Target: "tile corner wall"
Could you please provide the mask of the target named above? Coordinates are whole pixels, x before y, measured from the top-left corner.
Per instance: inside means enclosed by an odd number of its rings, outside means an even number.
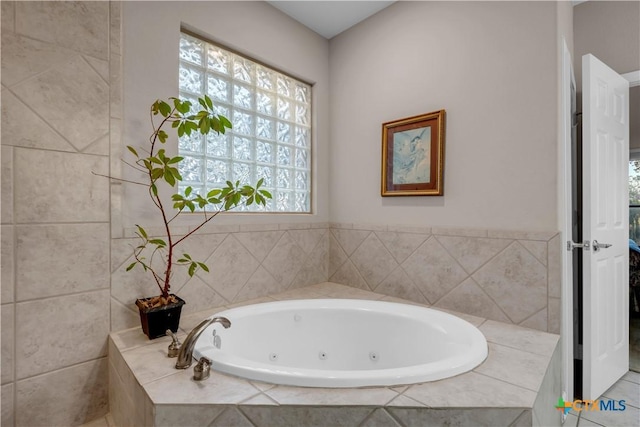
[[[107,174],[109,170],[109,149],[111,121],[118,108],[120,9],[118,2],[18,2],[2,1],[2,211],[1,215],[2,239],[2,425],[80,425],[108,413],[107,338],[110,328],[110,308],[109,181],[92,173]]]
[[[560,237],[556,231],[542,232],[434,227],[413,227],[347,224],[331,224],[329,239],[329,281],[364,289],[437,307],[549,332],[559,333],[560,306]]]

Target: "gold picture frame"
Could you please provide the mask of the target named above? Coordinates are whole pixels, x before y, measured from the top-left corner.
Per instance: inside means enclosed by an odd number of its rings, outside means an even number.
[[[382,169],[381,196],[443,196],[445,133],[445,118],[446,114],[445,109],[382,124]]]

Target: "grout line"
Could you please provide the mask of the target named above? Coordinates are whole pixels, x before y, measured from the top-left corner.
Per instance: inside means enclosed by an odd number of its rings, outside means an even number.
[[[107,364],[109,363],[108,350],[108,344],[105,351],[105,355],[100,356],[67,365],[54,369],[49,370],[32,375],[19,379],[15,379],[14,383],[21,382],[29,380],[47,375],[53,374],[57,372],[62,371],[73,368],[93,362],[99,361],[104,359]]]
[[[86,290],[67,293],[60,293],[53,295],[27,299],[19,301],[15,301],[16,306],[30,303],[35,302],[39,302],[56,298],[64,298],[82,295],[90,293],[96,293],[101,292],[106,290],[110,290],[110,285],[94,289],[90,289]]]

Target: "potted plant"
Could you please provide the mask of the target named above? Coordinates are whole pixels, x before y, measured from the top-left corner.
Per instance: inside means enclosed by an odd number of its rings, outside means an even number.
[[[215,113],[211,99],[206,95],[198,100],[201,109],[193,114],[191,101],[170,98],[166,101],[157,100],[150,106],[152,131],[147,148],[126,147],[136,159],[129,165],[144,174],[145,181],[136,183],[147,187],[150,200],[161,216],[163,225],[163,236],[153,236],[140,225],[136,224],[140,244],[134,248],[134,261],[126,268],[127,272],[139,266],[150,274],[158,287],[160,295],[136,300],[140,313],[143,332],[151,339],[164,336],[167,329],[177,332],[181,310],[185,302],[171,292],[171,280],[174,267],[187,268],[189,276],[193,276],[199,269],[210,271],[205,263],[195,260],[187,253],[178,251],[181,244],[222,212],[231,210],[239,205],[264,204],[273,196],[266,190],[262,189],[263,179],[254,186],[228,181],[224,187],[210,190],[206,195],[197,194],[191,187],[187,187],[182,194],[176,190],[182,179],[178,166],[184,157],[168,155],[163,146],[169,137],[165,128],[170,127],[176,131],[178,137],[196,132],[206,135],[212,132],[223,133],[233,125],[226,117]],[[201,209],[203,216],[201,222],[184,235],[177,235],[172,228],[173,221],[184,212],[193,212]],[[164,194],[167,186],[171,193],[171,208]]]

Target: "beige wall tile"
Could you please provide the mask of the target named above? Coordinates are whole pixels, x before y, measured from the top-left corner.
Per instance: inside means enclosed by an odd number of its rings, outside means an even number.
[[[16,304],[16,378],[21,379],[107,355],[106,347],[109,330],[109,291],[105,290]]]
[[[329,407],[293,406],[267,406],[263,407],[249,406],[242,406],[243,412],[251,421],[256,427],[280,426],[295,427],[325,426],[344,427],[359,425],[373,410],[368,407]]]
[[[5,304],[0,307],[1,321],[1,365],[0,369],[1,373],[1,383],[4,384],[14,381],[14,353],[15,343],[14,304]]]
[[[329,256],[328,273],[328,277],[333,276],[343,264],[347,261],[348,257],[344,250],[342,248],[332,232],[329,232]]]
[[[109,22],[110,28],[109,32],[110,40],[110,53],[120,52],[121,48],[121,32],[122,8],[121,1],[110,1],[109,4],[110,9],[109,12]]]
[[[13,87],[13,91],[21,101],[31,108],[51,126],[71,143],[78,151],[82,150],[98,138],[107,134],[109,130],[109,87],[93,68],[82,57],[78,56],[58,66],[50,69],[32,79],[23,82]]]
[[[19,302],[33,299],[108,288],[110,284],[109,263],[109,223],[71,224],[16,226],[16,297]]]
[[[150,398],[157,404],[197,404],[215,402],[219,404],[236,404],[260,393],[260,391],[245,380],[212,371],[209,379],[201,382],[191,381],[192,370],[184,370],[177,373],[143,385]],[[175,387],[179,387],[181,392],[176,394]]]
[[[37,148],[60,151],[75,152],[76,150],[73,146],[55,131],[31,109],[6,89],[2,89],[2,145],[31,148]]]
[[[548,289],[549,297],[560,298],[561,296],[562,268],[562,258],[561,251],[564,249],[559,234],[548,242],[548,259],[547,263],[548,269]]]
[[[364,389],[350,388],[341,389],[329,388],[312,388],[298,387],[278,386],[266,391],[265,394],[277,402],[282,405],[320,405],[324,406],[345,405],[383,405],[396,397],[399,394],[389,388],[381,387],[372,387]]]
[[[453,310],[503,322],[512,323],[506,314],[500,308],[478,285],[472,278],[468,278],[462,283],[442,298],[436,303],[435,307]]]
[[[474,371],[530,390],[536,392],[538,391],[547,368],[548,357],[509,347],[492,343],[489,343],[489,351],[491,355],[484,363],[474,369]]]
[[[548,298],[548,332],[556,334],[560,334],[561,318],[561,313],[562,307],[560,298]]]
[[[319,242],[327,232],[323,229],[307,229],[305,230],[290,230],[286,232],[292,239],[303,251],[305,255],[309,255],[316,247]]]
[[[284,287],[284,289],[288,288],[299,270],[306,257],[302,250],[290,236],[288,233],[285,233],[264,260],[262,264],[265,269],[270,272],[276,281]]]
[[[37,40],[13,33],[5,32],[3,27],[2,38],[2,75],[1,80],[3,85],[7,87],[11,87],[48,69],[57,66],[66,62],[79,55],[75,52],[62,45],[57,45]],[[6,2],[2,1],[3,7]]]
[[[235,297],[257,268],[259,263],[251,254],[233,235],[229,235],[218,247],[210,258],[211,261],[206,261],[210,269],[210,277],[215,278],[215,290],[220,294],[228,301],[233,301]]]
[[[105,415],[109,411],[108,397],[107,358],[84,363],[68,368],[16,382],[16,424],[28,426],[79,425]]]
[[[385,247],[391,254],[398,263],[404,262],[408,256],[412,254],[430,235],[424,234],[388,231],[386,232],[376,232],[375,234],[380,240]]]
[[[548,258],[548,252],[547,248],[550,242],[531,240],[519,240],[519,243],[523,245],[534,257],[544,265],[547,266]]]
[[[420,304],[429,304],[428,300],[426,299],[401,267],[397,267],[383,282],[374,289],[375,292],[411,301]]]
[[[123,96],[122,91],[122,56],[118,54],[111,54],[109,62],[109,72],[107,81],[110,86],[109,94],[110,96],[110,117],[121,119],[123,116],[123,111],[122,100]]]
[[[204,426],[210,426],[213,421],[225,410],[225,406],[203,405],[198,406],[190,405],[155,405],[155,412],[154,427],[173,427],[181,425]],[[234,424],[226,424],[229,425],[236,425]]]
[[[522,407],[532,407],[537,393],[508,383],[473,372],[468,372],[442,381],[430,382],[411,386],[403,394],[430,407],[446,408],[451,407],[493,407],[496,401],[501,401],[500,405],[505,408]]]
[[[280,282],[276,281],[270,273],[261,266],[259,266],[236,296],[233,302],[240,302],[267,296],[275,293],[282,292],[285,288]]]
[[[1,265],[0,269],[1,275],[1,303],[4,304],[13,302],[15,297],[14,286],[15,259],[14,248],[14,226],[2,225],[0,231],[1,240],[0,245],[1,250],[0,257]]]
[[[531,330],[489,320],[484,323],[479,328],[489,342],[490,342],[541,355],[551,357],[557,345],[559,339],[557,335]]]
[[[329,251],[329,232],[325,231],[314,250],[311,252],[302,266],[291,284],[291,287],[300,287],[325,282],[328,280]]]
[[[400,427],[400,424],[397,423],[385,409],[378,408],[360,425],[363,427]]]
[[[29,37],[57,44],[98,58],[107,59],[108,52],[109,2],[18,2],[16,6],[16,31]]]
[[[215,419],[210,425],[212,427],[224,427],[228,426],[247,427],[255,427],[239,409],[234,407],[227,407],[222,414]]]
[[[371,232],[366,230],[359,230],[336,228],[332,228],[331,232],[337,242],[348,256],[350,256],[364,240],[368,237]]]
[[[196,275],[183,286],[180,289],[179,296],[187,302],[182,309],[182,314],[188,314],[193,313],[207,309],[211,307],[217,307],[225,304],[229,301],[226,300],[204,281]]]
[[[503,239],[494,239],[470,237],[437,236],[436,238],[464,269],[467,273],[471,274],[504,249],[509,245],[510,241]]]
[[[468,275],[464,270],[437,240],[433,235],[413,253],[402,265],[407,274],[420,290],[422,293],[432,304],[436,302],[447,293],[466,279]]]
[[[141,328],[141,323],[137,307],[133,303],[128,306],[126,306],[114,298],[111,298],[111,314],[110,331],[119,331],[132,328]],[[138,330],[142,333],[141,329]]]
[[[7,426],[13,426],[15,422],[14,409],[14,394],[15,384],[11,382],[10,384],[4,385],[0,388],[1,402],[1,413],[0,424]]]
[[[518,323],[542,309],[546,306],[547,282],[547,272],[545,267],[518,242],[514,242],[510,246],[473,274],[473,278],[486,293],[494,300],[513,322]]]
[[[1,15],[2,17],[1,26],[3,33],[14,32],[15,2],[13,1],[1,1]]]
[[[108,179],[95,175],[91,172],[107,174],[108,158],[98,156],[20,149],[16,149],[15,158],[15,179],[14,183],[15,193],[15,220],[19,223],[109,221],[109,186]],[[48,165],[46,172],[34,173],[34,165]]]
[[[350,260],[347,260],[330,278],[329,280],[336,283],[366,290],[370,290],[365,280],[360,274],[357,269]]]
[[[548,331],[548,311],[546,306],[545,308],[536,313],[523,321],[519,323],[519,325],[527,328],[536,329],[542,331]]]
[[[500,409],[496,408],[484,409],[469,408],[444,410],[440,409],[427,410],[423,409],[403,408],[396,407],[387,409],[395,418],[399,420],[405,425],[414,426],[451,425],[496,426],[505,426],[509,425],[519,417],[523,411],[522,409]]]
[[[13,147],[2,145],[1,150],[1,195],[0,208],[1,206],[0,221],[3,224],[11,224],[13,221],[13,199],[14,195],[13,188]],[[5,123],[4,118],[2,121],[2,127],[4,130]]]
[[[234,233],[234,237],[255,257],[257,261],[262,262],[274,247],[285,232],[283,231],[255,231],[251,232],[246,232]]]
[[[370,289],[375,289],[398,265],[394,258],[385,247],[375,233],[371,233],[353,253],[350,258],[353,263],[367,283]]]

